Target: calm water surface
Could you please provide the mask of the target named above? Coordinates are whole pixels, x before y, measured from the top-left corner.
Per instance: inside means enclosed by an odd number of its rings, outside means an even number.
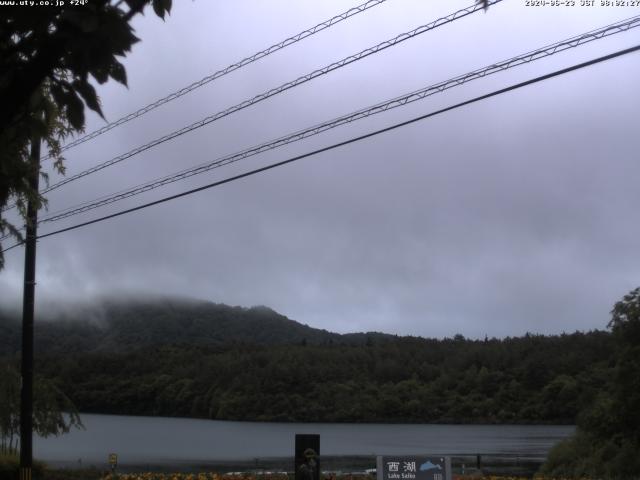
[[[81,415],[86,430],[75,430],[58,438],[34,438],[34,454],[37,459],[53,462],[77,462],[81,460],[83,464],[104,464],[109,453],[118,452],[120,464],[191,462],[225,460],[247,460],[255,458],[282,457],[293,456],[295,433],[315,433],[321,435],[321,455],[443,454],[512,454],[544,456],[556,442],[572,434],[575,428],[571,426],[422,425],[376,424],[314,424],[234,422],[188,419],[99,415]]]

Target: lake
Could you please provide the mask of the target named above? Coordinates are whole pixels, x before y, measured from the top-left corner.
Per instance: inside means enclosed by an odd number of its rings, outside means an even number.
[[[34,438],[34,457],[55,464],[69,463],[104,466],[109,453],[116,452],[120,465],[204,463],[225,460],[251,460],[257,458],[292,457],[296,433],[310,433],[321,434],[320,453],[326,456],[369,456],[387,454],[492,454],[519,455],[543,458],[554,444],[574,433],[574,426],[530,426],[395,424],[317,424],[232,422],[194,419],[83,414],[81,418],[87,430],[74,430],[60,437]]]

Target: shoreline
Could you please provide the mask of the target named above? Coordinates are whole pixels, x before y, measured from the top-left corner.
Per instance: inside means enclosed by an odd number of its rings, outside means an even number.
[[[270,457],[268,458],[204,460],[174,460],[147,462],[135,462],[119,464],[115,470],[119,473],[136,473],[140,472],[169,473],[180,472],[184,473],[215,472],[221,474],[243,474],[260,475],[293,473],[293,457]],[[519,455],[481,455],[479,466],[477,455],[451,454],[452,472],[458,475],[467,474],[531,476],[540,468],[545,458],[523,454]],[[349,455],[347,456],[321,456],[319,464],[323,474],[367,476],[374,477],[370,470],[376,468],[376,455]],[[49,468],[55,470],[89,470],[105,472],[112,470],[107,462],[97,462],[81,463],[70,461],[44,461]]]
[[[164,461],[136,461],[118,464],[117,470],[122,472],[145,471],[163,472],[186,471],[190,472],[197,471],[214,471],[222,473],[237,472],[249,472],[253,473],[270,472],[292,472],[294,460],[289,456],[283,457],[250,458],[242,459],[196,459],[186,460],[168,459]],[[376,457],[371,455],[331,456],[321,457],[320,462],[322,471],[332,472],[337,471],[362,471],[376,467]],[[103,461],[99,462],[49,461],[42,461],[52,468],[61,469],[80,470],[93,468],[103,470],[110,469],[109,463]]]
[[[220,423],[238,424],[301,425],[335,425],[339,426],[350,425],[356,426],[371,425],[390,425],[405,426],[409,425],[432,426],[455,426],[518,427],[576,427],[575,421],[565,422],[534,420],[508,421],[503,422],[486,419],[459,419],[445,418],[427,422],[411,420],[386,420],[382,419],[370,420],[336,421],[282,420],[243,419],[239,420],[227,419],[215,419],[206,417],[188,416],[178,416],[120,413],[106,413],[86,411],[81,411],[80,416],[86,415],[108,417],[121,417],[199,421],[208,421]]]

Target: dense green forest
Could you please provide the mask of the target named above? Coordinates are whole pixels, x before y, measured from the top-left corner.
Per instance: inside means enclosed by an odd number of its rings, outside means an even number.
[[[52,381],[73,400],[81,412],[195,417],[231,420],[345,422],[518,423],[575,423],[577,414],[611,386],[614,363],[614,341],[611,333],[600,331],[553,336],[529,335],[518,338],[470,340],[460,335],[444,340],[403,337],[373,333],[341,335],[299,324],[265,307],[247,309],[204,302],[164,300],[137,302],[109,302],[92,309],[63,313],[36,325],[36,371]],[[19,343],[19,324],[12,314],[0,315],[0,355],[8,362],[16,362]]]

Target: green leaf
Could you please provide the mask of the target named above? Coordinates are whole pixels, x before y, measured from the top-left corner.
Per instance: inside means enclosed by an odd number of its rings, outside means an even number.
[[[171,7],[171,1],[169,0],[169,8],[166,8],[167,1],[165,0],[153,0],[152,5],[155,13],[164,20],[165,14],[165,12],[169,12],[169,11]]]
[[[96,15],[92,14],[88,14],[83,16],[81,23],[81,30],[85,33],[90,33],[94,32],[98,29],[99,25],[99,21]]]
[[[102,39],[105,43],[105,46],[111,55],[119,55],[124,56],[139,39],[133,33],[133,29],[129,23],[122,17],[111,12],[104,15],[102,19],[101,31]]]
[[[65,9],[60,17],[60,22],[63,23],[63,22],[71,24],[75,28],[82,30],[84,18],[85,16],[81,13],[80,9]]]
[[[126,71],[123,65],[115,60],[111,64],[109,73],[112,78],[122,84],[127,86],[127,78]]]
[[[104,116],[100,104],[99,99],[93,86],[86,80],[75,80],[73,83],[73,88],[80,94],[82,98],[89,108],[97,113],[104,119]]]
[[[105,68],[101,66],[100,67],[91,69],[91,73],[96,80],[101,84],[103,84],[107,82],[109,75],[109,71]]]
[[[50,88],[51,93],[54,101],[60,110],[66,104],[65,97],[65,93],[61,87],[57,84],[52,84]]]
[[[146,0],[125,0],[125,1],[130,9],[135,9],[139,8],[142,4],[144,4],[148,1]]]
[[[96,12],[89,9],[66,9],[60,17],[61,21],[67,22],[77,29],[84,33],[93,33],[99,28],[100,22]]]
[[[81,99],[73,90],[65,93],[66,107],[66,113],[69,121],[73,128],[79,131],[83,130],[85,121],[84,110],[84,105]]]

